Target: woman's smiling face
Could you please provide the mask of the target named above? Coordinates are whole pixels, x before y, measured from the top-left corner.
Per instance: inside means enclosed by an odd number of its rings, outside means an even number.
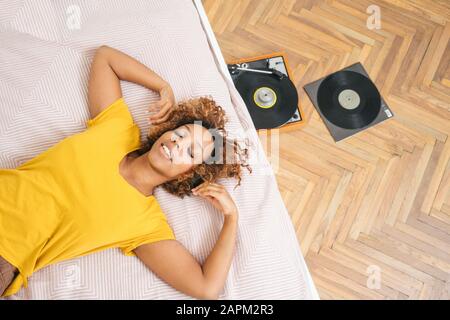
[[[198,124],[185,124],[173,130],[169,130],[160,136],[153,145],[147,155],[148,160],[151,166],[160,174],[166,177],[170,180],[185,172],[189,171],[194,165],[199,164],[207,160],[210,156],[214,147],[213,137],[209,130]]]

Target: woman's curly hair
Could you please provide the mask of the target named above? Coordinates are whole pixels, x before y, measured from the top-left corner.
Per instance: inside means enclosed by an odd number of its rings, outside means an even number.
[[[207,129],[221,135],[222,139],[215,139],[213,155],[214,161],[208,161],[197,164],[190,170],[178,176],[174,179],[166,182],[161,185],[168,192],[182,198],[186,195],[190,195],[193,181],[200,177],[204,181],[213,182],[220,178],[237,178],[238,182],[235,187],[239,186],[241,181],[241,167],[245,167],[251,172],[251,167],[247,164],[248,156],[248,148],[242,148],[235,139],[230,140],[224,127],[227,120],[225,113],[221,106],[217,105],[215,101],[207,97],[199,97],[179,102],[168,118],[165,122],[150,128],[147,136],[147,140],[137,152],[141,155],[149,151],[158,138],[167,131],[175,129],[182,125],[195,123],[195,121],[201,121],[201,125]],[[227,154],[227,151],[232,152],[232,154]]]

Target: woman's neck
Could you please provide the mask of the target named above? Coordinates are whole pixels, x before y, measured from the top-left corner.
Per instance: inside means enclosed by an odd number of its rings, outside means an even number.
[[[166,179],[155,171],[150,164],[147,157],[147,152],[141,156],[130,154],[123,159],[121,175],[132,185],[136,188],[142,193],[148,196],[152,195],[154,188],[160,184],[164,183]]]

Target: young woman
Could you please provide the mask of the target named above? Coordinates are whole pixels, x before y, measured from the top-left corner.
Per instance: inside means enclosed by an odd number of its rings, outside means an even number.
[[[47,265],[110,248],[120,248],[124,254],[136,256],[153,272],[170,285],[188,295],[202,299],[216,299],[222,290],[232,260],[239,214],[233,199],[223,186],[214,182],[218,178],[229,177],[241,178],[241,167],[245,166],[246,150],[226,148],[225,113],[213,100],[203,97],[176,104],[173,92],[169,84],[148,68],[128,55],[107,46],[101,46],[96,52],[91,68],[88,92],[88,100],[91,119],[87,121],[87,130],[66,138],[51,148],[15,169],[0,169],[0,293],[4,296],[12,295],[27,284],[27,277]],[[197,195],[212,203],[224,216],[222,229],[216,244],[204,264],[200,265],[176,238],[153,194],[154,189],[159,185],[176,196]],[[131,81],[158,92],[161,98],[156,104],[159,111],[148,119],[153,123],[144,146],[140,145],[139,131],[122,96],[120,80]],[[202,176],[204,183],[192,189],[192,178]],[[230,163],[230,159],[239,159]]]

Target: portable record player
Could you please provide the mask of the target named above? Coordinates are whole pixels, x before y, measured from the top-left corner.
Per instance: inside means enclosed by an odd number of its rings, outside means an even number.
[[[298,102],[298,94],[295,86],[291,80],[289,67],[284,52],[276,52],[271,54],[249,58],[240,59],[227,63],[228,69],[235,85],[246,105],[250,115],[257,130],[266,129],[268,130],[276,128],[283,131],[298,128],[304,124],[304,117]]]

